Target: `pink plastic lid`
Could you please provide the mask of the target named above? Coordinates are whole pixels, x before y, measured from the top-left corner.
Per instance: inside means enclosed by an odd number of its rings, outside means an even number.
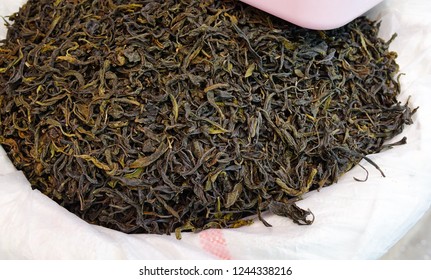
[[[364,13],[384,0],[241,0],[241,1],[302,27],[320,30],[326,30],[341,27]]]

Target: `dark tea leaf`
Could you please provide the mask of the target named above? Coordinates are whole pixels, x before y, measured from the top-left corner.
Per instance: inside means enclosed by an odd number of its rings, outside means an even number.
[[[93,0],[29,0],[18,12],[11,16],[7,36],[0,47],[0,140],[16,167],[24,172],[34,187],[86,221],[129,233],[175,233],[179,239],[182,231],[197,231],[208,228],[233,228],[250,224],[254,214],[266,225],[271,226],[261,217],[264,211],[288,217],[298,224],[311,224],[315,217],[310,211],[301,209],[295,204],[305,193],[331,185],[363,159],[379,167],[366,156],[405,142],[386,144],[387,140],[402,132],[404,124],[412,124],[411,116],[416,111],[396,101],[400,90],[397,74],[396,53],[389,51],[389,43],[378,38],[378,24],[361,17],[342,28],[330,31],[312,31],[297,27],[239,2],[230,0],[215,1]]]

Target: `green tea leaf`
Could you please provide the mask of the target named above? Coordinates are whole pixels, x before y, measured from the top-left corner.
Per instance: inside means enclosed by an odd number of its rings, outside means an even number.
[[[245,74],[244,77],[247,78],[251,76],[252,76],[253,72],[255,71],[256,65],[257,64],[253,63],[249,65]]]
[[[162,142],[159,146],[155,152],[148,156],[142,157],[139,158],[130,164],[130,168],[141,168],[146,167],[150,165],[161,157],[169,148],[169,146],[164,142]]]

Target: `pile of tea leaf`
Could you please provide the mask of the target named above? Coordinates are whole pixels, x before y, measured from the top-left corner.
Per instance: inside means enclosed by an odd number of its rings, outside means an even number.
[[[413,110],[397,101],[400,88],[397,78],[396,53],[387,50],[389,43],[377,38],[378,25],[362,17],[339,29],[330,31],[314,31],[302,29],[236,1],[72,0],[29,0],[10,20],[7,37],[0,47],[0,141],[17,168],[23,171],[33,186],[88,222],[130,233],[166,233],[213,228],[236,227],[251,223],[247,217],[256,215],[266,224],[260,214],[265,211],[289,217],[298,224],[310,224],[314,218],[311,212],[299,208],[294,203],[305,193],[330,185],[369,154],[382,151],[385,141],[402,132],[404,124],[410,124]]]

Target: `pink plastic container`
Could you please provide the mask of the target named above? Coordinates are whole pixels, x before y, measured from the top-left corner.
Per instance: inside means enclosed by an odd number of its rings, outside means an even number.
[[[372,8],[384,0],[241,0],[241,1],[302,27],[320,30],[326,30],[341,27]]]

